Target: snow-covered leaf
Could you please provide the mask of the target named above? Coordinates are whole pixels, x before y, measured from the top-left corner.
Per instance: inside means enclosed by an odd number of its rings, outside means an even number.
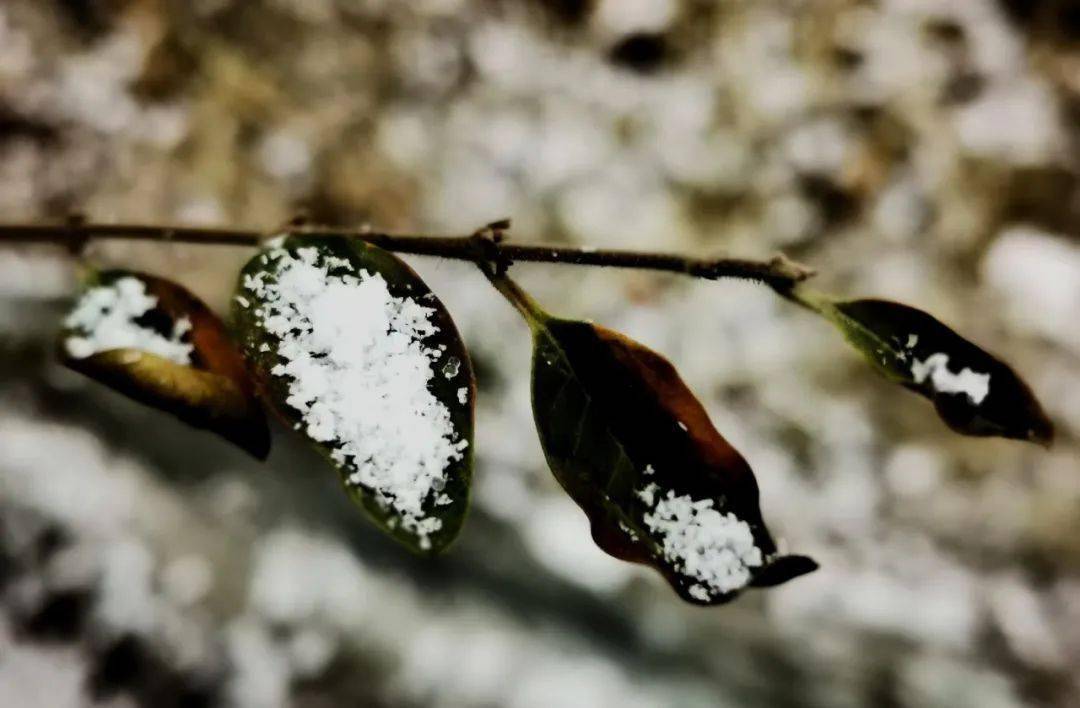
[[[233,307],[245,356],[251,364],[262,394],[287,423],[302,433],[339,471],[347,492],[386,532],[416,551],[433,554],[445,548],[458,534],[467,509],[471,472],[475,383],[467,351],[443,305],[412,270],[393,254],[351,238],[293,235],[262,250],[242,269]]]
[[[593,538],[599,547],[614,557],[651,566],[661,572],[682,598],[695,604],[712,605],[731,601],[744,587],[776,585],[816,569],[816,563],[808,557],[780,555],[760,513],[757,482],[747,462],[716,430],[702,407],[665,357],[622,335],[590,323],[552,318],[533,306],[527,316],[534,335],[532,393],[535,419],[543,449],[555,477],[590,519]]]
[[[956,432],[976,436],[996,436],[1030,441],[1047,445],[1053,440],[1053,426],[1029,387],[1010,366],[962,337],[926,312],[899,303],[876,299],[839,301],[815,294],[801,298],[838,327],[848,341],[886,377],[931,400],[943,421]]]
[[[66,318],[59,346],[63,364],[140,402],[171,413],[192,426],[213,431],[263,460],[269,452],[269,431],[242,358],[221,320],[200,300],[180,285],[157,277],[125,270],[112,270],[94,274]]]

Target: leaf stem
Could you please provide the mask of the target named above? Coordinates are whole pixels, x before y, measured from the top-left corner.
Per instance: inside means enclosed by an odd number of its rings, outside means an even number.
[[[481,270],[491,283],[519,312],[523,316],[530,328],[535,331],[552,317],[526,292],[512,279],[505,272],[498,270],[491,270],[483,265],[480,265]]]
[[[731,258],[695,258],[678,254],[551,245],[501,243],[500,239],[491,239],[499,260],[508,264],[514,262],[536,262],[622,268],[670,272],[706,279],[734,278],[755,281],[768,285],[782,294],[813,274],[812,269],[779,256],[766,260]],[[76,251],[92,240],[126,240],[248,247],[257,247],[267,234],[257,230],[129,224],[99,224],[73,220],[66,224],[50,225],[22,224],[0,224],[0,244],[21,243],[48,243],[66,246]],[[472,261],[476,260],[475,234],[456,236],[438,236],[382,233],[368,230],[350,230],[292,225],[282,231],[325,236],[342,236],[358,239],[394,252]],[[484,228],[500,234],[509,226],[508,222],[499,222]]]
[[[773,286],[780,296],[801,307],[828,318],[833,299],[827,295],[818,291],[802,287],[797,282],[785,288]]]

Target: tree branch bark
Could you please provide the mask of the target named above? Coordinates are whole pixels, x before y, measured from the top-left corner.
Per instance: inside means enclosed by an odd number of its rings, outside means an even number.
[[[783,293],[813,275],[814,271],[781,255],[767,260],[732,258],[698,258],[668,253],[547,245],[505,243],[502,237],[510,222],[492,223],[473,234],[449,236],[394,234],[363,230],[330,229],[295,224],[281,230],[290,233],[354,238],[399,253],[472,261],[478,258],[477,235],[487,235],[486,257],[495,259],[507,266],[515,262],[535,262],[635,269],[669,272],[707,279],[733,278],[761,282]],[[0,224],[0,244],[23,243],[45,243],[61,245],[78,250],[91,240],[132,240],[156,242],[257,247],[267,238],[267,234],[256,230],[151,225],[87,223],[74,221],[67,224],[51,225]]]

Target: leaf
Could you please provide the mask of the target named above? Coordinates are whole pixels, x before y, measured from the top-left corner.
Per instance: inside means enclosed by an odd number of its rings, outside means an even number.
[[[261,251],[242,270],[233,307],[243,347],[263,396],[286,422],[301,432],[338,470],[346,490],[382,529],[417,552],[438,553],[451,543],[460,530],[467,508],[471,473],[475,383],[467,351],[445,307],[407,265],[388,252],[351,238],[294,235]]]
[[[106,385],[139,402],[170,413],[191,426],[216,433],[262,460],[268,455],[270,443],[269,431],[241,356],[232,343],[224,324],[203,302],[180,285],[158,277],[126,270],[112,270],[94,274],[66,319],[59,346],[61,360],[68,367]]]
[[[838,301],[816,294],[804,295],[799,298],[838,327],[848,341],[886,377],[931,400],[943,421],[957,433],[975,436],[994,436],[1030,441],[1049,446],[1053,437],[1053,426],[1029,387],[1010,366],[962,337],[926,312],[899,303],[876,299]]]
[[[712,605],[730,601],[746,586],[770,587],[817,569],[817,563],[804,556],[781,556],[760,514],[757,482],[746,460],[716,431],[703,407],[664,357],[625,336],[590,323],[553,318],[541,310],[505,279],[499,286],[521,308],[532,328],[534,340],[532,387],[534,415],[545,456],[557,480],[590,519],[593,538],[600,548],[616,558],[648,565],[660,571],[682,598],[695,604]]]

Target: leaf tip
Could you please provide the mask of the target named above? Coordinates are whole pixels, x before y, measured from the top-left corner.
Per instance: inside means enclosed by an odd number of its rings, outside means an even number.
[[[1052,421],[1043,414],[1033,420],[1033,424],[1027,431],[1024,439],[1038,445],[1047,451],[1052,448],[1055,436],[1055,428]]]
[[[268,460],[271,448],[271,437],[269,429],[264,417],[258,424],[254,422],[246,429],[232,437],[232,441],[260,462]]]
[[[807,556],[797,555],[784,555],[776,558],[756,573],[750,584],[751,586],[760,588],[777,586],[798,577],[816,571],[820,566],[815,560]]]

